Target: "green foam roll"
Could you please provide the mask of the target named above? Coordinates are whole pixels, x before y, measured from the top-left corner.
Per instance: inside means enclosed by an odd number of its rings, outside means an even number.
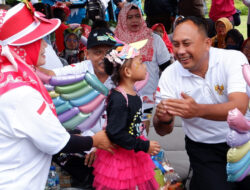
[[[88,86],[88,84],[86,80],[81,80],[83,81],[77,82],[78,83],[63,86],[59,86],[55,87],[55,91],[58,93],[63,94],[71,93],[87,86]]]
[[[70,130],[76,129],[74,128],[85,120],[91,115],[89,114],[85,114],[81,112],[69,120],[61,124],[67,129]]]

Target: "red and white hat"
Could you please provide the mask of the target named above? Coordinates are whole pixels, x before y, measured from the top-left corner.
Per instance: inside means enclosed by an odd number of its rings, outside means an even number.
[[[20,3],[15,6],[7,11],[4,17],[0,13],[0,20],[2,21],[0,24],[0,45],[3,46],[9,45],[14,46],[20,46],[29,44],[42,38],[54,31],[60,26],[61,22],[59,19],[46,19],[42,13],[35,11],[34,7],[27,1],[24,3]]]

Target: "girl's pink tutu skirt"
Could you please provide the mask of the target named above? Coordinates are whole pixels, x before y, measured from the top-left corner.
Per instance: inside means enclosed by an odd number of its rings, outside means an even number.
[[[149,155],[142,151],[135,153],[134,150],[127,150],[123,148],[119,147],[119,148],[114,150],[114,155],[104,150],[97,150],[97,157],[94,163],[94,174],[95,176],[93,186],[98,190],[134,190],[138,188],[140,190],[158,190],[158,184],[153,176],[155,175],[154,170],[155,167]]]

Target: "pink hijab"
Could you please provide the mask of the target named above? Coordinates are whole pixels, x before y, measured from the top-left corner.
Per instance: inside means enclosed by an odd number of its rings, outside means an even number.
[[[38,59],[41,46],[41,40],[38,40],[30,44],[22,46],[14,46],[8,45],[4,46],[0,46],[0,95],[1,95],[13,89],[23,86],[29,86],[36,90],[40,92],[44,99],[49,105],[54,114],[57,115],[51,99],[47,91],[41,81],[34,72],[34,66],[36,66]],[[5,10],[0,10],[0,30],[1,28],[2,22],[6,12]]]
[[[148,39],[148,41],[146,45],[141,49],[140,48],[140,53],[142,56],[142,60],[143,62],[148,61],[152,61],[153,55],[153,41],[152,30],[149,28],[147,26],[144,19],[143,18],[140,9],[135,5],[130,3],[126,3],[119,13],[118,19],[118,23],[116,28],[114,32],[116,37],[120,40],[128,44],[128,43],[132,43],[138,41],[146,39]],[[141,17],[141,22],[142,24],[140,30],[136,32],[132,32],[128,30],[127,23],[127,15],[130,10],[132,7],[133,6],[137,7],[140,13]]]

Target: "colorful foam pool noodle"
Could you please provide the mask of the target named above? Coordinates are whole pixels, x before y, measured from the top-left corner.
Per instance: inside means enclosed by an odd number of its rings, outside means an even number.
[[[92,91],[84,96],[73,100],[70,100],[70,102],[73,106],[77,106],[78,107],[88,103],[89,102],[96,98],[100,93],[95,90]]]
[[[102,114],[105,108],[104,103],[105,102],[101,103],[99,107],[93,111],[91,115],[82,123],[76,127],[78,129],[82,131],[83,132],[93,127],[96,123]]]
[[[84,105],[79,107],[80,111],[84,113],[89,113],[94,111],[94,109],[96,109],[106,97],[107,96],[102,95],[104,94],[99,94],[98,97],[93,100],[87,104]]]
[[[248,121],[240,111],[236,108],[234,109],[229,111],[228,114],[227,121],[230,127],[231,128],[243,133],[249,131],[250,129],[250,121]]]
[[[70,93],[85,87],[89,85],[88,84],[86,80],[81,80],[83,81],[80,81],[76,83],[63,86],[57,86],[55,87],[55,91],[61,94],[61,93],[64,94]]]
[[[85,76],[85,80],[87,81],[90,86],[99,92],[105,95],[106,96],[108,95],[109,91],[104,85],[105,84],[101,83],[99,79],[94,75],[88,72],[87,72]]]
[[[59,97],[59,94],[54,91],[50,91],[49,94],[51,98],[54,98]]]
[[[78,82],[84,79],[85,73],[77,75],[56,76],[53,76],[50,80],[50,84],[54,86],[59,86],[71,84],[77,82]]]
[[[56,107],[56,112],[58,115],[64,112],[73,108],[73,107],[68,101],[66,102],[65,103],[61,105]]]
[[[250,175],[250,166],[248,166],[248,167],[244,172],[237,180],[238,181],[242,181],[246,176]]]
[[[247,142],[247,143],[243,145],[236,148],[230,148],[228,152],[227,153],[227,162],[231,162],[233,163],[238,161],[244,157],[244,155],[246,155],[250,149],[250,141]]]
[[[79,113],[75,116],[69,120],[61,124],[67,129],[68,129],[72,130],[76,128],[76,126],[80,124],[90,116],[90,114],[85,114],[81,112]]]
[[[67,101],[63,100],[60,96],[52,99],[54,105],[57,107],[65,103]]]
[[[250,133],[249,131],[245,133],[240,133],[235,130],[230,129],[230,131],[227,136],[226,141],[227,139],[227,144],[231,147],[235,147],[240,146],[246,143],[250,140]]]
[[[234,182],[235,181],[239,181],[243,179],[249,174],[250,170],[250,165],[245,165],[241,170],[234,174],[230,174],[228,175],[228,179],[226,180]]]
[[[54,86],[53,86],[49,84],[44,84],[45,87],[47,91],[53,91],[54,90]]]
[[[250,65],[248,64],[244,64],[242,68],[242,70],[244,78],[249,86],[250,86]]]
[[[77,107],[73,107],[73,108],[59,115],[58,114],[58,118],[61,123],[65,122],[73,117],[79,113],[80,111]]]
[[[86,86],[82,88],[81,88],[76,91],[66,94],[61,94],[61,97],[67,100],[70,100],[79,98],[89,93],[94,90],[91,86],[87,85],[89,86]]]
[[[250,165],[250,152],[248,152],[242,159],[237,162],[234,163],[228,162],[226,168],[227,166],[227,174],[233,174],[237,172],[242,168],[247,165],[247,166]]]

